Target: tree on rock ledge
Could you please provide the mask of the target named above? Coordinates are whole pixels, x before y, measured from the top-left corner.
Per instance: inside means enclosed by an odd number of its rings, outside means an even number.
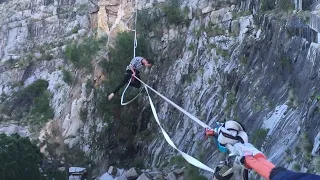
[[[12,136],[8,136],[2,132],[0,135],[0,160],[1,164],[0,169],[0,179],[10,180],[27,179],[37,180],[41,178],[41,175],[39,169],[42,158],[42,154],[37,146],[32,144],[28,138],[21,137],[17,134],[13,134]]]

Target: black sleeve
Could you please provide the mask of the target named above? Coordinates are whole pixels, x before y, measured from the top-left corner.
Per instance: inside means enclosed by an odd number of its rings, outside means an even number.
[[[272,170],[270,174],[270,180],[320,180],[320,176],[312,174],[306,173],[299,173],[291,171],[288,170],[282,167],[277,167],[273,169]]]

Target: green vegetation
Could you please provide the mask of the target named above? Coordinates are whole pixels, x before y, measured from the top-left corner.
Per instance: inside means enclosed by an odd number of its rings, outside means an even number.
[[[196,26],[193,30],[194,35],[198,38],[200,38],[202,33],[203,32],[207,32],[207,34],[210,34],[211,30],[212,32],[213,26],[209,26],[209,24],[206,28],[205,25],[200,25],[202,26],[197,27]]]
[[[17,134],[11,135],[13,136],[8,136],[2,133],[0,136],[0,159],[1,163],[0,170],[0,175],[1,179],[11,180],[20,179],[25,179],[40,180],[41,176],[38,165],[40,165],[42,159],[42,155],[39,150],[37,146],[33,145],[28,138],[21,137]]]
[[[223,50],[223,49],[218,48],[216,49],[217,55],[220,55],[225,58],[229,56],[229,54],[227,50]]]
[[[148,31],[149,32],[151,27],[154,23],[150,17],[149,12],[148,14],[148,10],[144,10],[146,9],[142,10],[139,10],[137,15],[137,19],[140,21],[137,21],[137,31],[140,32]]]
[[[88,37],[90,38],[86,38],[80,43],[73,42],[72,44],[67,45],[67,46],[65,50],[65,54],[69,60],[73,63],[76,68],[87,68],[91,69],[92,68],[91,63],[92,60],[96,54],[102,47],[103,46],[105,41],[105,37],[104,37],[100,39],[96,39],[92,37]]]
[[[186,162],[184,158],[180,155],[176,156],[174,156],[170,159],[169,164],[170,166],[175,165],[177,165],[177,167],[181,167],[180,168],[184,166]]]
[[[91,92],[91,91],[94,87],[94,82],[90,79],[89,78],[86,82],[86,95],[89,96]]]
[[[208,38],[209,37],[213,37],[216,36],[223,35],[225,34],[225,30],[218,25],[216,25],[209,23],[207,27],[202,29],[207,33]]]
[[[296,156],[300,151],[301,150],[299,146],[297,146],[294,148],[294,152]]]
[[[48,82],[44,80],[40,79],[34,82],[28,86],[17,91],[13,93],[9,102],[7,102],[6,107],[4,113],[14,117],[18,119],[24,119],[24,118],[28,119],[33,123],[38,123],[45,122],[53,117],[53,111],[50,105],[51,93],[47,90]]]
[[[278,1],[277,2],[277,8],[281,9],[279,10],[283,10],[287,11],[290,10],[294,10],[294,3],[290,0],[280,0]]]
[[[180,154],[179,156],[175,156],[170,159],[169,166],[171,166],[175,165],[180,168],[185,167],[186,167],[184,171],[186,175],[184,176],[186,179],[187,180],[205,180],[207,179],[198,172],[199,168],[196,167],[190,164],[186,161],[185,160]]]
[[[177,0],[170,0],[170,1],[162,6],[162,11],[165,13],[169,24],[179,24],[183,22],[184,20],[184,14],[181,9],[180,11],[179,5],[179,1]]]
[[[143,139],[143,141],[150,142],[156,138],[156,135],[149,130],[150,129],[146,129],[137,133],[136,138],[138,140]]]
[[[260,7],[261,11],[265,11],[272,10],[275,8],[275,0],[261,0],[260,3]]]
[[[123,67],[126,67],[130,61],[133,57],[133,43],[134,35],[133,33],[121,32],[120,34],[119,32],[116,38],[114,47],[110,47],[110,55],[112,59],[109,61],[103,61],[101,64],[105,71],[109,73],[108,80],[111,84],[113,82],[116,83],[111,85],[116,85],[122,77],[123,76],[118,76],[123,74]],[[141,56],[148,57],[148,48],[144,40],[144,38],[140,37],[138,37],[138,45],[136,49],[136,56]]]
[[[217,44],[208,44],[208,50],[210,51],[218,46],[215,45]]]
[[[138,157],[134,159],[134,160],[130,165],[130,166],[143,169],[144,167],[144,158],[142,157]]]
[[[300,137],[300,142],[301,140],[300,147],[301,149],[305,158],[308,159],[312,158],[311,157],[311,152],[313,148],[313,145],[310,140],[307,134],[306,133],[302,133]]]
[[[72,78],[71,72],[63,68],[62,70],[63,78],[64,82],[65,82],[70,85],[71,85],[73,81],[73,76]]]
[[[262,145],[266,138],[269,131],[269,129],[261,129],[263,128],[256,130],[254,134],[252,136],[252,143],[255,147],[259,149]]]
[[[44,53],[41,58],[42,60],[46,60],[49,61],[53,59],[54,57],[54,56],[48,53]]]
[[[294,10],[294,4],[292,0],[261,0],[260,3],[260,10],[263,12],[269,11],[273,11],[278,13],[281,12],[288,13],[290,11]]]
[[[236,98],[234,93],[229,93],[227,97],[227,101],[226,108],[228,108],[228,109],[232,107],[236,102]]]
[[[243,66],[244,65],[248,64],[248,57],[242,56],[240,58],[240,62]]]
[[[296,108],[298,105],[296,97],[295,97],[293,89],[290,89],[288,93],[288,106],[292,108]]]
[[[297,16],[300,18],[303,23],[308,24],[310,21],[310,16],[311,12],[309,11],[299,11],[298,13],[297,11]]]
[[[77,33],[80,27],[78,24],[77,26],[76,26],[71,30],[72,34],[73,34]]]
[[[195,50],[195,46],[194,43],[190,43],[189,47],[188,48],[189,51],[194,51]]]
[[[249,11],[235,11],[237,12],[232,12],[232,18],[233,20],[239,18],[237,17],[247,16],[251,14],[251,12]]]
[[[280,59],[280,63],[282,67],[286,67],[291,65],[291,62],[289,58],[288,57],[284,57]]]
[[[183,84],[188,85],[193,82],[195,77],[189,74],[183,74],[181,79],[182,83],[185,83]]]
[[[186,180],[207,180],[207,178],[201,175],[200,176],[199,170],[200,169],[190,164],[187,164],[185,172],[186,172]]]
[[[79,114],[80,118],[82,122],[86,122],[87,120],[88,113],[88,109],[86,108],[81,108]]]
[[[259,101],[255,101],[254,103],[254,107],[253,108],[254,112],[259,112],[263,110],[262,102],[261,104]]]
[[[315,157],[313,160],[313,165],[316,171],[319,172],[320,172],[320,157]]]
[[[122,79],[127,65],[133,57],[133,44],[134,36],[133,32],[122,32],[117,34],[112,47],[109,47],[108,59],[104,59],[99,62],[107,79],[103,81],[100,85],[95,88],[93,100],[96,105],[96,115],[102,117],[104,122],[108,123],[97,136],[97,142],[95,145],[97,149],[103,150],[108,149],[106,153],[110,158],[110,162],[122,162],[124,166],[132,163],[137,157],[137,144],[141,145],[141,139],[137,138],[139,136],[144,138],[144,131],[147,127],[147,123],[149,122],[152,115],[150,110],[148,109],[143,110],[144,106],[138,105],[139,99],[135,100],[127,106],[121,106],[121,103],[115,103],[120,101],[121,94],[124,89],[123,87],[114,98],[110,102],[107,98],[108,94],[110,94]],[[136,51],[136,56],[141,56],[152,59],[153,57],[148,54],[149,47],[145,44],[145,37],[137,36],[138,44]],[[137,94],[138,89],[134,88],[128,88],[124,101],[131,99]],[[87,87],[93,87],[93,82],[87,83]],[[140,112],[144,114],[140,117]],[[144,78],[142,74],[142,81]]]
[[[301,167],[299,163],[294,163],[293,168],[293,170],[298,171],[300,171]]]
[[[160,10],[161,9],[157,8],[152,11],[144,9],[145,10],[139,10],[137,20],[138,18],[137,25],[137,31],[141,34],[148,35],[149,32],[154,31],[156,35],[158,35],[156,34],[162,35],[161,19],[160,14]]]
[[[225,114],[228,116],[229,116],[231,111],[237,100],[235,94],[232,92],[231,92],[227,94],[226,105],[224,109]]]
[[[293,158],[289,156],[287,156],[285,160],[287,163],[291,163],[293,160]]]

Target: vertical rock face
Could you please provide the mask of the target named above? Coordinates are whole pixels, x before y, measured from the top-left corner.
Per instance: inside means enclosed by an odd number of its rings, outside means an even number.
[[[25,0],[23,1],[13,1],[3,2],[0,7],[1,13],[0,24],[1,22],[0,40],[1,44],[0,49],[0,58],[4,61],[11,58],[16,58],[16,56],[20,56],[36,49],[43,45],[50,45],[55,47],[65,43],[65,41],[79,38],[84,35],[83,32],[86,32],[91,29],[97,27],[104,33],[108,34],[114,30],[124,30],[124,23],[132,13],[134,8],[134,1],[128,1],[120,2],[115,0],[111,1],[101,0],[98,2],[94,2],[86,0],[45,0],[41,1],[31,0]]]
[[[317,136],[319,129],[319,123],[315,122],[318,110],[318,100],[315,100],[315,95],[318,88],[318,70],[319,51],[313,31],[299,20],[291,16],[282,24],[283,19],[275,18],[272,14],[266,15],[251,15],[239,17],[234,13],[229,17],[232,7],[228,6],[222,8],[210,9],[211,4],[203,1],[183,1],[183,7],[199,8],[202,16],[192,20],[187,28],[172,26],[164,30],[159,47],[166,47],[158,53],[166,67],[166,71],[161,70],[157,71],[157,90],[205,122],[210,125],[216,121],[235,119],[243,123],[248,130],[250,141],[255,142],[275,164],[292,167],[289,162],[284,161],[289,155],[283,152],[290,152],[294,154],[292,147],[300,148],[304,140],[301,135],[306,133],[309,140]],[[204,161],[208,164],[216,164],[218,160],[214,154],[215,148],[206,141],[198,145],[199,138],[203,130],[195,123],[162,100],[158,99],[158,114],[164,126],[178,147],[188,153],[196,156],[204,152],[206,157]],[[157,139],[150,145],[148,153],[154,154],[149,162],[154,166],[164,164],[171,149],[163,139]],[[226,31],[219,35],[212,35],[208,29],[210,22],[218,25]],[[246,6],[251,11],[255,2],[247,2],[247,5],[241,3],[240,7]],[[310,154],[312,150],[306,148],[302,154]],[[268,129],[262,139],[258,134]],[[169,39],[170,32],[179,31]],[[176,49],[184,49],[177,55]],[[309,161],[302,158],[298,162]],[[229,34],[236,31],[236,36]],[[240,8],[239,4],[232,8]],[[177,41],[183,41],[179,45]],[[315,148],[312,152],[316,152]]]
[[[69,129],[66,124],[77,124],[77,128],[72,131],[77,131],[79,123],[73,122],[80,119],[74,114],[79,114],[79,108],[84,105],[83,99],[72,99],[67,102],[67,98],[75,95],[81,92],[81,85],[77,85],[71,89],[63,80],[63,75],[60,67],[64,67],[71,70],[72,66],[66,66],[62,60],[61,53],[64,49],[65,45],[69,44],[74,40],[80,39],[86,37],[87,33],[95,28],[99,28],[103,34],[113,35],[120,30],[124,30],[124,25],[132,13],[134,6],[132,1],[126,1],[122,2],[101,0],[100,2],[84,0],[34,0],[16,1],[2,1],[0,5],[0,50],[1,68],[0,70],[1,82],[0,94],[10,94],[14,89],[11,83],[23,82],[25,86],[30,84],[37,79],[46,79],[49,83],[49,90],[54,94],[51,103],[55,112],[55,119],[67,119],[67,122],[62,121],[64,129]],[[103,76],[101,73],[97,72],[94,79],[101,83]],[[41,61],[49,56],[50,56],[51,62]],[[77,108],[73,108],[72,101],[76,104]],[[34,60],[40,61],[35,64]]]
[[[47,123],[52,124],[57,124],[55,131],[61,134],[51,133],[53,125],[44,125],[43,130],[40,132],[41,127],[31,127],[27,122],[21,123],[9,116],[5,115],[1,115],[0,132],[5,132],[9,134],[18,133],[24,136],[29,136],[33,139],[38,139],[42,142],[47,141],[51,141],[52,136],[58,136],[59,143],[66,143],[70,149],[83,143],[80,148],[86,152],[91,151],[89,141],[98,134],[105,125],[99,117],[94,118],[90,116],[85,117],[81,113],[86,112],[91,115],[95,110],[95,104],[92,102],[93,96],[91,89],[86,88],[86,84],[87,80],[94,80],[96,88],[105,78],[99,66],[94,65],[93,76],[87,75],[80,70],[76,69],[67,61],[63,53],[67,45],[92,35],[89,33],[98,27],[98,35],[110,35],[112,41],[112,37],[119,31],[124,30],[125,24],[132,14],[134,7],[134,1],[111,1],[103,0],[99,1],[77,0],[25,0],[21,1],[11,0],[9,1],[1,1],[0,6],[0,96],[5,98],[14,92],[31,84],[38,79],[43,79],[49,82],[48,89],[52,94],[49,105],[53,108],[54,114],[53,120]],[[64,79],[65,75],[63,70],[70,72],[76,83],[70,84],[66,83]],[[6,102],[1,100],[1,111]],[[40,148],[45,152],[47,145]],[[130,22],[127,27],[131,27]],[[83,109],[89,109],[84,112]]]
[[[130,1],[104,0],[100,0],[98,3],[99,8],[98,17],[98,28],[103,32],[107,34],[110,34],[115,35],[119,30],[121,31],[125,30],[124,25],[127,23],[123,20],[128,20],[128,19],[132,14],[134,10],[134,4],[135,2],[131,0]]]
[[[1,29],[0,38],[2,46],[1,45],[0,57],[3,61],[13,56],[19,56],[25,53],[29,52],[35,48],[45,44],[49,44],[56,45],[53,43],[58,43],[67,39],[73,39],[72,34],[76,33],[78,30],[83,29],[88,30],[90,27],[90,22],[87,10],[90,6],[90,2],[86,1],[64,0],[47,0],[43,1],[9,1],[6,3],[1,4]]]

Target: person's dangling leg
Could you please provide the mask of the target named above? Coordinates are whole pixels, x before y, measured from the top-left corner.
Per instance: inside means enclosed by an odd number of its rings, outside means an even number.
[[[108,97],[109,100],[111,100],[116,93],[127,83],[128,83],[128,82],[132,76],[132,72],[130,70],[126,71],[126,72],[121,82],[120,83],[115,89]]]

